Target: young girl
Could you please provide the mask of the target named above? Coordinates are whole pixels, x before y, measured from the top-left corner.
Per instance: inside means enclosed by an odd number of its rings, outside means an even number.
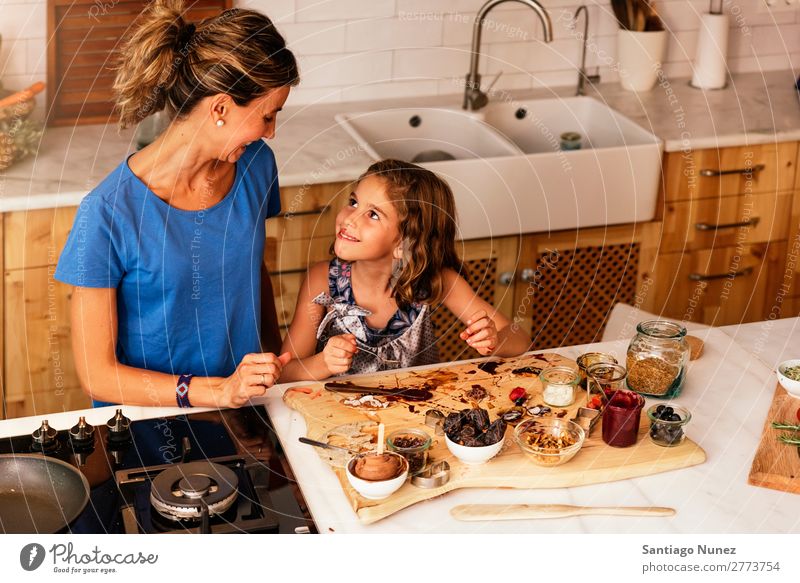
[[[443,304],[467,326],[459,337],[483,355],[511,356],[521,354],[529,348],[530,339],[510,325],[510,321],[474,293],[467,282],[459,275],[462,265],[455,250],[455,203],[449,186],[435,174],[417,165],[395,160],[384,160],[374,164],[360,177],[347,205],[336,217],[335,259],[312,265],[300,290],[295,315],[281,350],[292,353],[292,360],[283,367],[281,381],[317,380],[340,374],[363,373],[439,362],[430,314],[431,307]]]

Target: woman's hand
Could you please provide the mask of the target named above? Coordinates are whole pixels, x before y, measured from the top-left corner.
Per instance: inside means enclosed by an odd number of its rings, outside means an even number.
[[[219,407],[237,408],[248,404],[250,399],[264,395],[268,387],[273,386],[280,376],[282,367],[290,361],[292,356],[288,353],[284,353],[278,356],[272,353],[251,353],[244,356],[234,373],[223,381],[220,387],[221,393],[219,400]]]
[[[498,331],[494,321],[490,318],[485,310],[479,310],[471,316],[467,322],[467,328],[460,334],[460,338],[466,341],[468,345],[478,351],[481,355],[486,356],[492,354],[498,345]]]
[[[323,362],[331,375],[341,374],[346,372],[350,369],[353,358],[358,349],[356,343],[355,336],[350,333],[331,337],[326,344],[323,350]]]

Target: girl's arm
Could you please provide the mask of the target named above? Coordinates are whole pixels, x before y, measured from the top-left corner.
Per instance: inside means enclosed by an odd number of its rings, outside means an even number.
[[[176,406],[176,387],[179,376],[123,365],[118,362],[115,351],[118,329],[116,289],[75,287],[71,303],[72,343],[78,377],[85,392],[95,400],[131,405],[152,406]],[[238,407],[247,404],[250,398],[261,396],[277,379],[288,356],[279,357],[269,353],[247,354],[231,377],[194,377],[190,385],[189,400],[193,406],[218,407]]]
[[[476,295],[468,283],[452,269],[446,269],[443,273],[444,305],[451,311],[468,327],[459,336],[482,355],[515,356],[530,350],[531,338],[526,335],[506,317],[500,313],[491,305]]]
[[[316,353],[317,340],[316,333],[319,325],[326,312],[325,306],[313,303],[313,299],[321,293],[328,291],[328,262],[320,262],[310,268],[299,292],[295,313],[282,347],[282,352],[292,354],[292,360],[282,369],[281,382],[289,382],[303,380],[321,380],[336,374],[346,372],[349,368],[356,349],[355,339],[350,335],[335,336],[328,341],[323,352]]]

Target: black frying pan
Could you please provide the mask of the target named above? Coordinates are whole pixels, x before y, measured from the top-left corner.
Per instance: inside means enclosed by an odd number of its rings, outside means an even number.
[[[79,516],[88,502],[90,488],[87,480],[76,468],[60,460],[37,455],[0,454],[0,532],[11,533],[55,533],[64,529]]]

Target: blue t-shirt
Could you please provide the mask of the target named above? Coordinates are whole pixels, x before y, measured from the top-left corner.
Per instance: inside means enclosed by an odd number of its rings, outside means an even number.
[[[196,211],[177,210],[153,193],[130,169],[126,160],[82,200],[74,224],[58,263],[55,278],[73,286],[117,289],[118,328],[117,357],[121,364],[171,374],[192,374],[200,376],[230,376],[245,354],[260,351],[260,304],[261,268],[265,239],[265,220],[281,212],[275,157],[265,142],[259,140],[249,145],[236,164],[236,177],[231,191],[216,205]]]

